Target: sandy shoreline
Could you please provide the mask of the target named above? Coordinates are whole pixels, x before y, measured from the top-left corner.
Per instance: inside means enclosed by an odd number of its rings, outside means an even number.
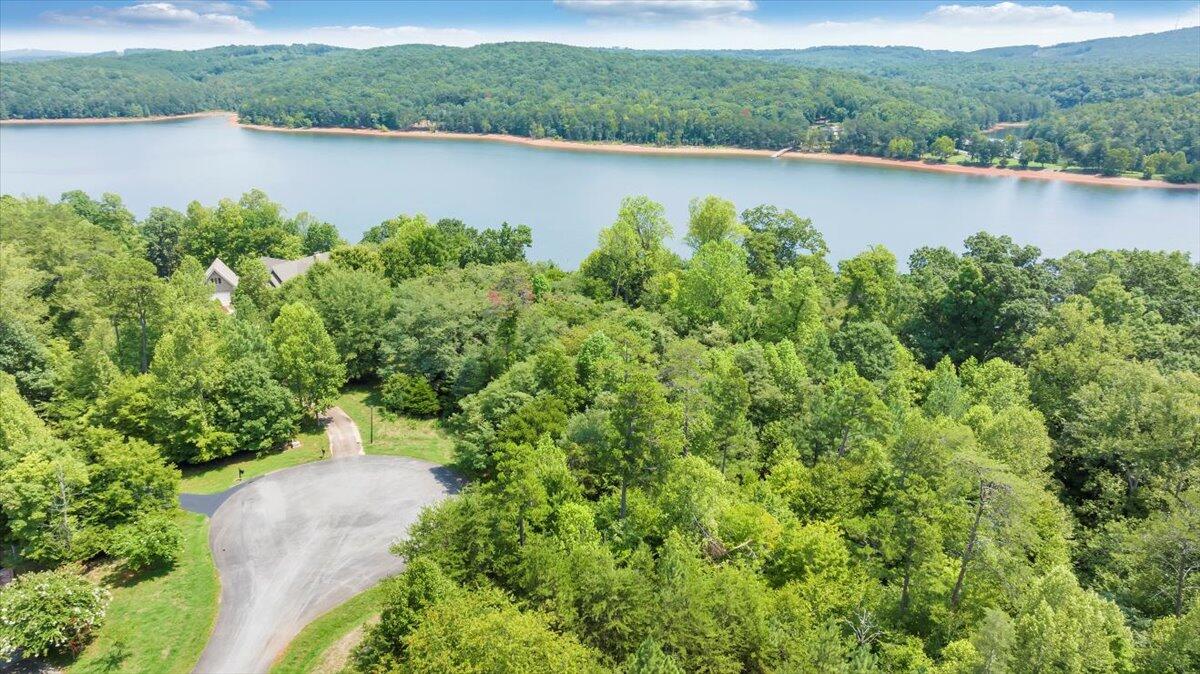
[[[1158,180],[1144,180],[1127,177],[1106,177],[1098,175],[1065,172],[1056,170],[985,167],[951,164],[929,163],[922,160],[899,160],[862,155],[792,152],[781,158],[878,166],[897,169],[971,175],[996,178],[1012,178],[1030,180],[1055,181],[1106,187],[1129,188],[1147,188],[1200,191],[1200,184],[1176,184]]]
[[[456,132],[403,131],[322,127],[318,128],[288,128],[263,125],[238,123],[236,113],[213,111],[185,115],[132,118],[91,118],[69,119],[7,120],[0,123],[17,125],[123,123],[170,121],[194,118],[220,116],[228,117],[231,123],[247,130],[278,133],[372,136],[437,140],[457,140],[499,142],[560,151],[601,152],[622,154],[769,158],[777,153],[772,150],[698,146],[664,147],[632,144],[602,143],[531,138],[504,134],[479,134]],[[790,152],[782,155],[781,160],[816,161],[830,163],[867,165],[886,168],[991,177],[1063,182],[1108,187],[1198,190],[1200,186],[1174,184],[1159,180],[1143,180],[1125,177],[1108,177],[1051,170],[982,167],[934,163],[917,160],[900,160],[863,155],[801,152]]]
[[[718,156],[747,156],[770,157],[775,151],[726,147],[710,147],[694,146],[666,147],[630,144],[571,141],[544,138],[540,139],[504,134],[479,134],[459,132],[403,131],[326,127],[288,128],[254,124],[236,123],[242,129],[280,133],[374,136],[436,140],[456,140],[496,142],[559,150],[627,154]]]
[[[256,131],[284,133],[375,136],[405,138],[501,142],[555,150],[652,155],[730,156],[770,158],[776,151],[723,147],[662,147],[631,144],[601,143],[530,138],[503,134],[476,134],[455,132],[399,131],[382,131],[370,129],[330,128],[290,128],[238,123],[239,127]],[[779,159],[792,160],[865,165],[896,169],[972,175],[999,178],[1011,178],[1065,182],[1110,187],[1124,187],[1197,190],[1200,186],[1175,184],[1159,180],[1143,180],[1125,177],[1107,177],[1050,170],[1012,168],[1008,169],[933,163],[917,160],[901,160],[862,155],[828,153],[788,152]]]

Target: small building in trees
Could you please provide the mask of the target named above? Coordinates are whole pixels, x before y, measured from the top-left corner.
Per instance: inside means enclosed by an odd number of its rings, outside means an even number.
[[[268,283],[273,288],[278,287],[290,279],[303,275],[316,263],[328,261],[330,257],[329,252],[322,252],[293,260],[265,257],[259,258],[268,271]],[[205,280],[214,287],[212,298],[221,303],[223,308],[231,310],[232,294],[239,282],[239,276],[219,258],[215,258],[205,272]]]
[[[327,252],[320,252],[312,255],[293,260],[265,257],[259,258],[267,268],[271,287],[278,287],[290,279],[305,274],[316,262],[327,262],[331,255]]]
[[[212,298],[221,303],[222,307],[228,309],[230,305],[233,291],[237,286],[240,277],[219,258],[215,258],[205,272],[205,280],[214,287]]]

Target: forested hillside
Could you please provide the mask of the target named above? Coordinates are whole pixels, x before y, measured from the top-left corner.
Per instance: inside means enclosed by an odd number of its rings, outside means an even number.
[[[480,231],[459,221],[397,215],[348,245],[332,226],[303,214],[291,217],[257,190],[236,201],[153,211],[139,223],[115,195],[66,194],[61,201],[0,197],[0,525],[5,561],[29,572],[78,561],[122,560],[130,568],[173,563],[181,537],[171,518],[181,468],[238,453],[273,454],[349,380],[378,392],[396,413],[436,415],[454,440],[457,467],[471,482],[458,496],[426,512],[398,553],[408,557],[407,570],[383,586],[383,614],[353,651],[351,671],[710,672],[1179,673],[1200,671],[1200,268],[1182,252],[1077,251],[1055,260],[1004,236],[976,233],[961,250],[919,248],[903,273],[891,252],[875,246],[848,260],[830,260],[818,224],[776,207],[697,198],[686,223],[668,223],[660,203],[630,196],[577,272],[524,260],[530,230],[506,224]],[[0,653],[81,648],[104,619],[105,592],[68,566],[0,591]],[[291,257],[332,248],[331,260],[273,290],[258,256]],[[241,273],[230,316],[210,300],[201,265],[218,254]],[[98,655],[115,662],[143,646],[140,636]],[[666,246],[674,233],[692,249],[684,260]]]
[[[285,127],[420,128],[592,141],[801,149],[910,157],[946,157],[934,147],[940,137],[970,151],[974,133],[999,121],[1023,121],[1052,115],[1060,132],[1037,126],[1036,135],[1048,148],[1041,154],[1099,171],[1107,162],[1143,172],[1147,155],[1183,152],[1188,164],[1176,177],[1190,179],[1196,172],[1198,116],[1188,101],[1200,88],[1200,28],[1040,48],[1016,47],[961,53],[902,48],[832,47],[802,50],[723,52],[648,52],[589,49],[537,43],[488,44],[466,49],[417,45],[352,50],[310,45],[217,48],[192,52],[144,51],[0,66],[0,118],[110,117],[177,114],[212,109],[235,109],[244,121]],[[1060,131],[1078,123],[1057,113],[1080,105],[1110,103],[1115,115],[1144,127],[1169,126],[1163,133],[1130,133],[1128,123]],[[1130,153],[1127,160],[1102,161],[1110,148]],[[1021,159],[1016,147],[990,155]],[[1087,151],[1071,136],[1076,130],[1087,138]]]
[[[974,123],[988,122],[985,110],[943,93],[849,74],[709,57],[678,58],[540,44],[512,43],[464,49],[411,45],[356,51],[311,47],[221,48],[192,52],[149,52],[4,66],[5,87],[0,92],[0,116],[21,118],[173,114],[215,108],[235,108],[247,121],[291,127],[328,126],[399,129],[428,120],[442,130],[602,141],[776,147],[791,144],[816,120],[838,121],[870,114],[893,132],[919,138],[944,132],[963,114]]]
[[[257,70],[267,70],[292,60],[302,60],[334,51],[331,47],[295,45],[256,47],[225,47],[196,51],[131,50],[123,54],[109,53],[30,64],[5,64],[0,67],[0,118],[128,117],[183,114],[214,109],[235,109],[239,98],[230,80]]]
[[[1027,130],[1027,136],[1054,143],[1071,163],[1088,166],[1103,166],[1110,163],[1113,170],[1128,170],[1138,165],[1141,148],[1160,148],[1142,158],[1141,163],[1155,173],[1185,172],[1188,164],[1200,164],[1200,92],[1187,96],[1166,96],[1154,98],[1135,98],[1084,105],[1047,116],[1034,122]]]
[[[838,121],[870,115],[887,119],[895,131],[923,136],[947,129],[968,102],[948,98],[945,92],[933,92],[855,75],[707,57],[678,58],[540,44],[500,44],[461,50],[416,45],[341,53],[314,63],[295,63],[258,82],[238,110],[248,120],[290,126],[340,126],[402,128],[426,119],[445,130],[581,140],[779,148],[795,142],[815,120]]]
[[[922,85],[937,86],[985,102],[1003,122],[1033,119],[1058,108],[1122,99],[1164,95],[1186,95],[1200,90],[1200,28],[1188,28],[1163,33],[1103,39],[1045,47],[1017,46],[966,52],[927,50],[911,47],[820,47],[798,50],[740,50],[692,52],[764,60],[855,72]]]

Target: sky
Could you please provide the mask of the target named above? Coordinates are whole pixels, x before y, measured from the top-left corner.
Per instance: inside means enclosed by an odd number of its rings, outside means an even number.
[[[936,49],[967,50],[1018,44],[1046,45],[1104,37],[1137,34],[1200,25],[1200,0],[970,2],[966,0],[903,1],[657,0],[552,0],[444,2],[417,0],[411,2],[283,0],[170,0],[0,0],[0,50],[33,49],[90,52],[136,48],[194,49],[227,44],[319,43],[360,48],[409,43],[427,43],[456,46],[505,41],[549,41],[576,45],[646,49],[724,48],[733,49],[798,48],[826,45],[902,45]]]

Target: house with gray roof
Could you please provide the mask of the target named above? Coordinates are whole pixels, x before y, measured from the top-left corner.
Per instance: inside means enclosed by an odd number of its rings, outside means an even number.
[[[294,260],[265,257],[260,258],[268,272],[268,281],[271,287],[278,287],[290,279],[303,275],[317,262],[327,262],[330,258],[329,252],[322,252]],[[205,280],[214,287],[213,297],[228,311],[232,311],[231,303],[232,295],[238,284],[239,276],[219,258],[215,258],[205,272]]]
[[[266,257],[260,258],[269,271],[271,287],[277,287],[294,277],[302,275],[315,263],[328,261],[330,257],[329,252],[322,252],[294,260],[288,260]]]
[[[228,310],[231,306],[232,292],[237,286],[239,278],[237,274],[224,263],[220,258],[215,258],[205,272],[205,280],[213,286],[212,298],[220,302],[221,306]]]

